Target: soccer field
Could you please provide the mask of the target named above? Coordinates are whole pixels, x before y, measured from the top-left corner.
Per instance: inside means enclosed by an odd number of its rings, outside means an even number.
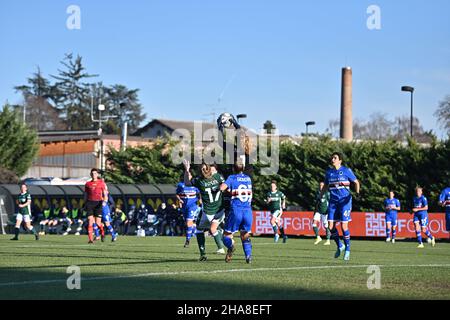
[[[381,241],[352,241],[352,252],[351,261],[345,263],[341,258],[334,259],[335,245],[327,247],[320,244],[314,247],[312,239],[289,239],[287,243],[274,243],[271,238],[253,237],[254,262],[249,265],[245,263],[240,240],[232,262],[226,265],[223,255],[214,254],[216,248],[212,238],[207,238],[208,262],[199,262],[196,240],[192,239],[190,248],[183,248],[184,237],[156,237],[152,238],[120,237],[118,242],[111,244],[109,236],[104,243],[99,242],[88,246],[86,236],[45,236],[38,242],[30,235],[22,235],[19,242],[10,241],[11,236],[0,236],[0,299],[170,299],[275,299],[279,300],[290,299],[450,299],[450,243],[438,243],[433,249],[429,244],[423,249],[416,249],[417,243],[398,241],[395,245]],[[81,290],[67,290],[67,267],[74,265],[79,266],[81,271]],[[381,289],[368,290],[367,283],[370,276],[367,269],[370,265],[378,265],[381,271]]]

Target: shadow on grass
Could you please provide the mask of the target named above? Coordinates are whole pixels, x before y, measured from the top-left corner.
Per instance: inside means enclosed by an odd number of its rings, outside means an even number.
[[[201,275],[197,276],[191,274],[187,277],[182,275],[166,275],[139,277],[108,278],[116,276],[111,274],[91,273],[81,280],[81,290],[68,290],[66,282],[70,275],[63,272],[54,272],[39,270],[7,269],[3,268],[0,272],[10,274],[10,283],[4,281],[0,282],[0,299],[4,300],[29,299],[33,300],[90,299],[172,300],[297,300],[326,299],[331,300],[354,299],[383,299],[378,295],[374,295],[369,291],[363,294],[359,293],[346,293],[342,294],[331,289],[314,289],[303,287],[295,287],[283,288],[283,283],[274,284],[249,282],[244,283],[232,273],[222,274],[215,274],[205,278]],[[106,277],[109,279],[91,279],[98,278]]]

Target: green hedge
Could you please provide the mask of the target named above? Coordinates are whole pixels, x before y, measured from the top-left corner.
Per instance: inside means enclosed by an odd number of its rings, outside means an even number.
[[[280,166],[278,174],[273,176],[260,176],[260,165],[256,165],[253,180],[255,209],[264,209],[263,200],[273,178],[279,182],[279,189],[286,193],[288,205],[297,206],[312,211],[319,181],[324,179],[324,173],[329,164],[330,155],[336,150],[344,154],[344,164],[352,169],[361,183],[361,196],[353,201],[353,211],[382,211],[382,204],[390,189],[395,190],[404,210],[410,210],[415,187],[419,185],[424,187],[424,194],[428,198],[430,211],[439,212],[443,209],[438,207],[437,200],[441,190],[450,184],[450,140],[442,142],[434,141],[431,145],[423,146],[411,140],[405,146],[393,140],[382,142],[354,142],[350,143],[332,140],[328,137],[321,137],[317,140],[307,139],[298,144],[290,142],[282,143],[280,147]],[[114,162],[114,168],[105,173],[109,181],[115,183],[177,183],[182,173],[183,168],[172,164],[168,155],[162,151],[169,145],[159,140],[154,148],[129,148],[122,152],[112,151],[108,158]],[[230,168],[222,165],[221,170],[226,175],[230,173]]]

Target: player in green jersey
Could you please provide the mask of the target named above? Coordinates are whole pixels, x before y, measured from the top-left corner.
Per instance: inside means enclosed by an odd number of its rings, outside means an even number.
[[[39,236],[36,232],[31,224],[31,196],[28,192],[26,184],[22,183],[20,187],[21,192],[19,195],[17,200],[19,211],[16,217],[15,236],[10,240],[19,240],[20,227],[23,220],[25,223],[27,228],[30,232],[34,234],[36,240],[39,240]]]
[[[266,202],[268,206],[271,213],[271,218],[270,223],[273,228],[275,236],[273,241],[278,242],[279,238],[278,230],[279,230],[283,239],[283,243],[286,243],[287,237],[285,234],[284,229],[281,223],[281,218],[283,210],[285,210],[286,206],[286,196],[282,192],[277,190],[277,183],[273,180],[271,183],[271,190],[267,194]]]
[[[196,236],[200,252],[200,261],[206,261],[205,237],[204,232],[208,230],[213,237],[219,249],[225,252],[224,245],[222,241],[222,235],[218,229],[220,224],[224,221],[225,215],[223,205],[222,193],[219,186],[224,182],[224,178],[220,174],[212,172],[210,164],[202,164],[201,169],[201,176],[192,179],[192,176],[190,172],[190,162],[186,160],[183,162],[185,169],[184,181],[186,186],[192,185],[198,188],[200,192],[203,207],[197,219],[197,231]]]
[[[322,189],[324,188],[324,182],[320,182],[320,185],[318,193],[316,197],[316,202],[313,220],[313,228],[316,238],[314,245],[316,245],[322,241],[322,239],[319,234],[320,223],[322,223],[326,231],[326,241],[323,245],[330,245],[331,232],[328,226],[328,218],[327,220],[328,212],[328,207],[329,203],[330,195],[329,191],[327,191],[320,197]]]

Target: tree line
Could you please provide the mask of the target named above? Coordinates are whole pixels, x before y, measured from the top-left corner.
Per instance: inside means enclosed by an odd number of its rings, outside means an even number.
[[[300,143],[286,141],[280,145],[280,167],[277,175],[271,176],[260,175],[262,164],[256,163],[253,179],[254,209],[265,209],[264,200],[272,179],[278,180],[279,189],[286,194],[289,205],[300,207],[306,210],[313,210],[315,197],[318,190],[319,182],[324,179],[325,171],[329,166],[331,154],[336,150],[344,154],[344,164],[352,169],[362,184],[360,197],[354,198],[353,205],[354,211],[382,211],[383,201],[388,195],[389,190],[394,190],[402,204],[402,210],[411,210],[415,186],[422,186],[429,201],[430,210],[438,212],[443,210],[438,207],[437,200],[442,189],[450,184],[450,140],[442,141],[434,140],[428,145],[420,144],[410,138],[406,144],[391,139],[380,142],[369,141],[361,142],[348,142],[332,140],[329,136],[322,136],[317,139],[305,139]],[[170,158],[170,151],[175,142],[164,140],[157,140],[154,147],[127,148],[123,151],[112,150],[108,156],[109,165],[105,174],[109,182],[116,183],[166,183],[175,184],[181,180],[183,169],[181,165],[174,165]],[[231,165],[219,165],[221,172],[226,176],[231,173]]]
[[[16,91],[22,94],[24,102],[12,106],[22,113],[23,120],[32,128],[38,131],[59,130],[80,130],[97,129],[98,124],[92,121],[91,116],[99,120],[98,104],[104,104],[106,109],[102,116],[110,116],[109,120],[104,123],[102,132],[111,134],[120,132],[120,126],[123,121],[128,121],[128,127],[131,132],[138,129],[141,122],[145,119],[138,95],[140,89],[130,89],[121,84],[105,85],[100,81],[94,81],[99,75],[88,73],[85,67],[81,55],[66,54],[56,75],[50,75],[49,79],[43,74],[39,67],[25,83],[14,87]]]

